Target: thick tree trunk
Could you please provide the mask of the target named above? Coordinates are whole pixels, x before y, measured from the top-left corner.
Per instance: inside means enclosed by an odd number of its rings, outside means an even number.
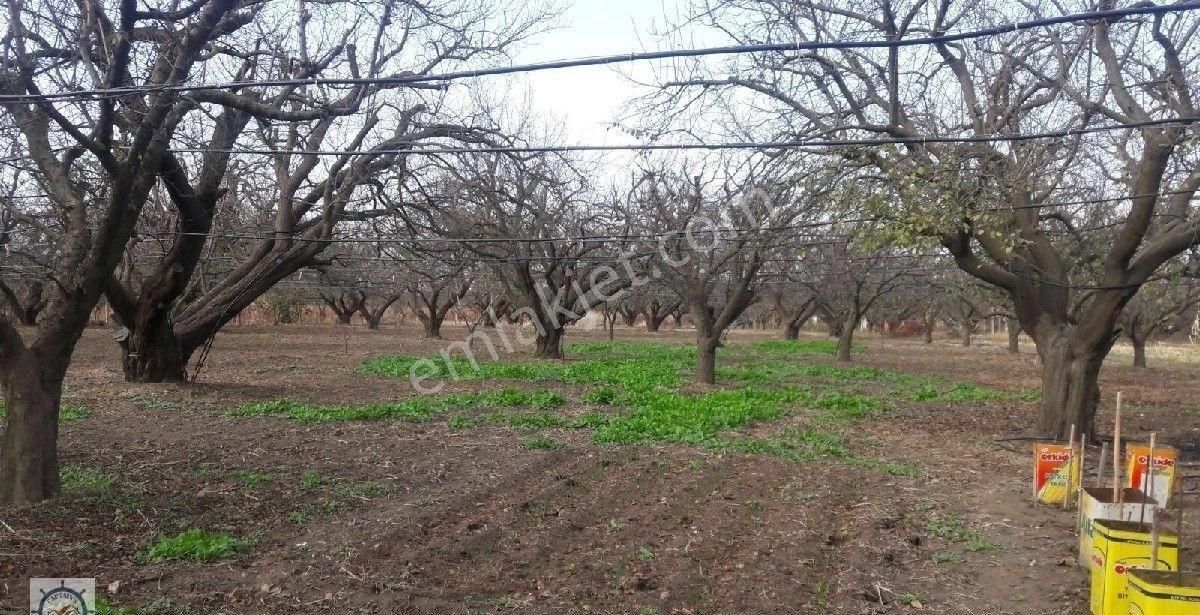
[[[972,344],[972,334],[970,328],[964,326],[962,328],[961,343],[963,347],[970,347]]]
[[[337,317],[337,324],[342,325],[350,325],[353,313],[352,311],[344,311],[335,308],[335,312]]]
[[[379,330],[381,322],[383,316],[383,312],[378,314],[371,314],[365,317],[366,322],[368,329],[373,330]]]
[[[932,344],[933,340],[934,327],[932,323],[927,323],[923,328],[923,343],[928,344]]]
[[[1095,410],[1100,396],[1098,375],[1109,348],[1098,348],[1081,351],[1072,347],[1070,339],[1065,336],[1058,336],[1054,339],[1045,340],[1037,346],[1042,359],[1042,411],[1039,418],[1038,429],[1043,436],[1063,438],[1068,434],[1071,425],[1075,425],[1077,433],[1092,434]]]
[[[430,339],[443,339],[441,329],[445,316],[431,315],[419,315],[423,326],[423,337]]]
[[[796,318],[785,323],[785,327],[784,336],[786,340],[798,340],[801,327],[801,322]]]
[[[1009,353],[1015,354],[1019,353],[1019,341],[1021,330],[1019,323],[1014,319],[1009,319],[1007,326],[1008,344],[1007,349]]]
[[[169,323],[165,321],[157,329],[129,331],[127,339],[120,341],[123,353],[122,364],[124,378],[128,382],[182,382],[186,380],[187,364],[195,347],[186,347],[176,334]]]
[[[840,363],[847,363],[852,361],[852,350],[853,338],[856,327],[857,318],[852,318],[841,325],[838,336],[838,342],[836,356],[836,361]]]
[[[698,338],[697,353],[696,383],[710,385],[715,384],[716,350],[719,345],[719,339],[701,337]]]
[[[649,315],[645,319],[645,323],[647,332],[659,332],[660,328],[666,317],[667,316]]]
[[[1131,340],[1134,352],[1133,365],[1134,367],[1145,368],[1147,367],[1146,356],[1146,346],[1147,340],[1144,338],[1135,336],[1131,336]]]
[[[633,327],[636,325],[636,321],[638,314],[636,313],[631,314],[622,312],[621,316],[624,326],[629,327]]]
[[[545,334],[539,334],[536,340],[536,345],[535,356],[539,358],[554,359],[560,359],[564,358],[562,344],[564,333],[563,328],[555,329],[546,328]]]
[[[3,448],[0,452],[0,504],[22,505],[40,501],[56,496],[59,491],[59,482],[57,452],[58,414],[61,398],[61,377],[42,373],[36,366],[36,358],[29,356],[23,360],[13,364],[9,373],[4,374],[4,396],[6,415]]]

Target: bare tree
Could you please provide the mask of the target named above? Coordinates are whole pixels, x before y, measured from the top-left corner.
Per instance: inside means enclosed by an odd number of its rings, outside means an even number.
[[[644,213],[646,230],[660,239],[652,272],[686,304],[696,326],[697,360],[696,383],[715,384],[716,352],[726,331],[758,297],[759,273],[770,259],[782,250],[785,236],[774,227],[788,225],[804,206],[796,200],[807,197],[794,183],[760,173],[761,169],[753,167],[749,170],[709,177],[699,174],[689,177],[686,170],[678,172],[650,171],[636,183],[630,197]],[[707,183],[718,187],[705,190]]]
[[[808,260],[811,278],[805,282],[830,321],[831,333],[836,330],[838,340],[836,359],[840,362],[851,362],[854,335],[860,324],[882,298],[902,287],[908,276],[911,263],[902,261],[903,253],[861,246],[851,236],[843,234],[841,239],[816,246],[810,251]]]
[[[441,327],[450,311],[466,296],[471,287],[472,280],[468,273],[468,265],[463,255],[444,252],[435,257],[431,256],[424,258],[414,255],[405,265],[406,287],[410,308],[422,324],[425,338],[442,339]]]
[[[465,161],[452,170],[456,177],[450,184],[455,204],[444,233],[453,238],[474,239],[463,244],[491,269],[497,281],[504,285],[508,302],[514,308],[509,318],[528,318],[536,330],[535,355],[544,358],[563,358],[564,327],[581,319],[591,309],[617,296],[632,283],[629,268],[621,265],[620,247],[613,242],[572,239],[576,237],[603,236],[621,228],[624,222],[613,208],[595,206],[584,199],[586,182],[565,158],[544,156],[521,159],[499,156]]]
[[[471,60],[501,57],[511,45],[538,31],[544,12],[533,5],[523,8],[488,6],[468,0],[364,5],[342,1],[302,4],[295,16],[297,38],[261,36],[215,52],[239,64],[240,75],[287,80],[287,87],[244,86],[236,89],[202,90],[190,94],[196,103],[220,108],[209,139],[196,144],[205,150],[202,156],[169,155],[161,175],[176,210],[172,244],[137,290],[115,282],[107,291],[110,302],[129,332],[123,343],[127,379],[144,381],[183,380],[192,354],[206,346],[225,324],[279,281],[316,262],[344,224],[395,215],[417,170],[408,156],[398,152],[426,142],[479,143],[496,136],[451,113],[443,84],[401,84],[370,79],[399,75],[429,74]],[[193,275],[206,247],[223,239],[212,227],[223,202],[228,213],[246,218],[233,263],[222,276],[198,284]],[[339,90],[304,84],[306,80],[336,77],[354,79],[356,84]],[[231,155],[233,144],[265,153]],[[236,49],[259,49],[251,54]]]
[[[58,492],[57,424],[63,377],[76,343],[119,260],[151,191],[170,164],[169,145],[178,128],[200,105],[168,86],[187,82],[200,63],[216,62],[213,41],[232,38],[260,12],[261,3],[251,0],[203,0],[175,10],[148,9],[131,2],[112,5],[47,2],[32,4],[9,3],[0,70],[0,102],[9,120],[20,129],[22,151],[32,161],[37,184],[63,224],[47,302],[30,343],[26,343],[7,319],[0,319],[0,372],[7,410],[3,449],[0,455],[0,503],[22,503],[44,500]],[[42,93],[93,88],[102,89],[144,85],[149,87],[121,96],[49,98]]]
[[[1173,332],[1172,327],[1180,315],[1200,304],[1200,285],[1191,277],[1161,276],[1143,285],[1137,294],[1125,307],[1118,323],[1122,331],[1129,339],[1134,350],[1133,367],[1147,368],[1146,355],[1146,345],[1156,334]]]
[[[1145,4],[1137,9],[1149,14],[926,46],[778,51],[733,56],[719,74],[710,74],[711,63],[681,63],[679,73],[664,80],[654,108],[660,116],[698,124],[680,109],[702,106],[714,115],[735,100],[761,111],[754,116],[727,114],[717,123],[739,133],[769,131],[768,137],[889,138],[903,143],[885,147],[844,147],[835,152],[844,163],[872,167],[887,176],[901,197],[880,202],[879,213],[893,217],[897,240],[934,237],[948,250],[962,270],[1006,292],[1024,331],[1033,338],[1042,361],[1042,410],[1036,429],[1046,435],[1064,435],[1071,425],[1090,434],[1099,394],[1098,372],[1116,337],[1116,322],[1124,306],[1164,263],[1197,242],[1200,221],[1191,202],[1200,183],[1194,140],[1186,137],[1194,109],[1197,56],[1181,52],[1195,41],[1199,16]],[[950,31],[978,29],[1040,15],[1041,6],[1023,3],[997,12],[992,2],[947,0],[796,2],[760,0],[716,0],[700,4],[693,18],[738,43],[833,40],[846,36],[899,40]],[[1040,130],[1091,130],[1106,122],[1125,127],[1095,138],[1082,134],[1060,139],[1004,141],[1005,136]],[[1113,200],[1102,208],[1062,205],[1084,194]],[[930,143],[923,137],[970,136],[973,143]],[[1102,0],[1097,9],[1112,9],[1114,1]],[[1061,232],[1079,238],[1060,242]]]

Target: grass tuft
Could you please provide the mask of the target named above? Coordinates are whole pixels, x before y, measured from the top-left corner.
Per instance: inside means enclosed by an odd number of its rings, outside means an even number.
[[[197,562],[206,562],[229,557],[247,548],[249,543],[224,532],[208,532],[194,527],[173,537],[161,537],[139,554],[141,563],[174,560],[185,560]]]
[[[526,449],[535,450],[556,450],[564,448],[563,444],[552,438],[547,436],[537,436],[524,439],[521,446]]]
[[[60,469],[60,485],[64,490],[95,493],[106,493],[111,490],[114,482],[113,477],[98,469],[75,465],[68,465]]]

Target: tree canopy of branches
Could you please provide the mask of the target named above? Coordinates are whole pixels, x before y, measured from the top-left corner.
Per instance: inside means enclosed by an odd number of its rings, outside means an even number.
[[[874,214],[891,220],[894,241],[935,239],[964,271],[1001,290],[1013,304],[1022,329],[1033,338],[1042,359],[1043,405],[1037,428],[1042,434],[1063,436],[1071,426],[1090,434],[1099,397],[1098,370],[1117,336],[1115,325],[1123,307],[1163,264],[1198,241],[1200,222],[1191,201],[1200,183],[1194,120],[1198,57],[1182,51],[1196,39],[1198,14],[1178,12],[1111,20],[923,46],[776,51],[735,55],[720,65],[701,61],[680,63],[674,73],[660,76],[659,89],[643,110],[668,122],[650,127],[664,133],[681,126],[693,129],[699,116],[739,137],[856,139],[883,138],[907,140],[901,145],[832,148],[830,159],[849,169],[871,169],[897,193],[879,202]],[[740,44],[858,38],[897,40],[959,30],[971,30],[1042,16],[1042,4],[1006,5],[1002,11],[984,0],[837,0],[830,2],[751,0],[700,1],[689,21]],[[1085,131],[1071,138],[1006,141],[1005,136],[1068,129]],[[922,143],[921,137],[978,137],[970,143]],[[1105,0],[1079,9],[1112,9],[1116,3]],[[1105,123],[1128,128],[1084,134]]]
[[[58,492],[57,413],[65,369],[92,308],[104,292],[126,331],[119,335],[127,379],[149,381],[182,379],[191,354],[273,285],[314,262],[342,222],[392,213],[371,196],[385,191],[384,171],[400,186],[410,179],[407,157],[386,151],[429,141],[488,142],[496,135],[473,127],[469,117],[441,117],[446,86],[363,81],[342,89],[308,83],[317,77],[357,79],[433,72],[478,59],[501,58],[511,45],[538,31],[547,13],[536,4],[508,8],[475,0],[430,0],[422,2],[274,2],[267,0],[206,0],[160,7],[135,2],[81,3],[43,0],[8,4],[0,77],[5,132],[20,134],[17,146],[29,178],[19,192],[43,197],[20,212],[27,221],[35,209],[55,223],[57,248],[49,264],[37,333],[27,345],[8,319],[0,321],[0,375],[7,404],[7,426],[0,465],[0,502],[32,502]],[[159,238],[127,248],[148,200],[164,207],[163,215],[144,217],[138,235]],[[217,232],[220,214],[236,220],[243,237],[231,242]],[[49,97],[42,93],[131,88],[121,95]],[[237,87],[180,89],[174,86],[200,80],[239,82]],[[207,252],[234,259],[195,276]],[[332,158],[290,150],[343,149],[346,153]],[[234,154],[241,149],[267,150],[270,154]],[[265,79],[290,81],[273,86],[255,85]]]

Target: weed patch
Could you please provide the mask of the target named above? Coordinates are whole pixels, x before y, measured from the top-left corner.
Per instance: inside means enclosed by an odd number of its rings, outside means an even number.
[[[383,420],[421,422],[450,410],[474,407],[503,408],[524,406],[544,410],[558,407],[566,403],[566,398],[557,392],[544,389],[529,391],[511,388],[476,394],[470,393],[416,396],[403,401],[354,405],[332,404],[319,404],[297,401],[285,398],[235,407],[227,411],[229,415],[242,417],[259,416],[272,416],[296,421],[317,423]]]
[[[836,355],[838,342],[833,339],[800,339],[796,340],[766,340],[755,343],[752,347],[755,351],[786,356],[796,354]],[[862,346],[854,346],[851,351],[856,354],[866,351]]]
[[[59,410],[59,419],[60,423],[70,422],[85,418],[91,414],[86,408],[78,405],[67,403],[61,403]],[[0,401],[0,424],[6,420],[6,406]]]
[[[245,486],[252,487],[271,482],[271,478],[268,474],[242,469],[236,469],[231,472],[231,476],[236,480]]]
[[[298,485],[301,490],[307,491],[315,489],[325,483],[325,478],[315,471],[311,470],[307,470],[302,473],[298,480]]]
[[[111,476],[99,470],[83,466],[70,465],[63,467],[60,471],[60,485],[64,490],[97,494],[108,493],[112,488],[114,480]]]
[[[743,389],[735,391],[718,391],[698,396],[688,396],[672,393],[654,391],[632,396],[630,411],[613,419],[593,431],[593,440],[604,443],[679,442],[698,444],[708,442],[722,432],[740,427],[753,421],[771,420],[779,417],[784,406],[801,398],[802,392],[792,389],[775,390]]]
[[[834,458],[850,466],[879,471],[898,476],[913,477],[919,473],[919,467],[913,464],[883,460],[855,453],[847,446],[844,435],[836,431],[809,428],[787,429],[773,438],[728,438],[715,441],[709,444],[709,448],[722,452],[732,451],[750,454],[766,454],[790,461],[809,462],[825,458]]]
[[[273,416],[301,422],[319,423],[374,420],[393,420],[424,421],[446,407],[422,396],[401,402],[358,405],[318,404],[297,401],[286,398],[244,405],[229,410],[228,414],[241,417],[260,416]]]
[[[956,517],[933,517],[927,522],[925,527],[926,531],[935,536],[957,543],[962,544],[967,551],[987,553],[995,553],[1000,549],[999,545],[987,539],[983,534],[968,526],[960,519]]]
[[[160,538],[140,553],[137,559],[142,563],[172,560],[185,560],[197,562],[206,562],[229,557],[247,548],[250,543],[223,532],[209,532],[194,528],[185,531],[173,537]]]
[[[564,445],[552,438],[547,436],[537,436],[523,440],[522,445],[523,448],[533,450],[556,450],[564,448]]]
[[[819,395],[807,403],[810,407],[820,410],[829,418],[846,421],[856,421],[871,418],[884,409],[886,404],[881,400],[868,396],[833,391]]]

